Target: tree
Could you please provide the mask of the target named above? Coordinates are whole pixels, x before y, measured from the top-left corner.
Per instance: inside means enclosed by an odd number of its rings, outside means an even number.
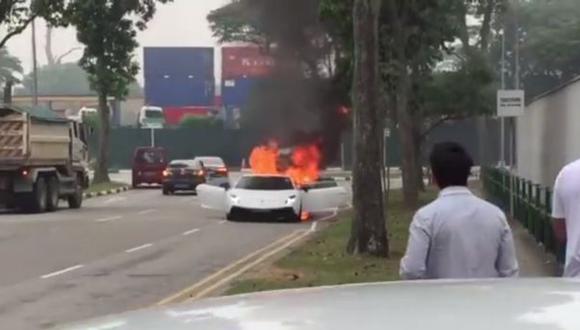
[[[15,80],[15,74],[21,74],[23,70],[20,60],[18,58],[11,56],[6,48],[0,48],[0,83],[4,84],[8,81]]]
[[[383,133],[383,113],[381,108],[379,64],[379,33],[378,26],[381,4],[381,0],[355,0],[353,8],[354,43],[354,68],[353,91],[354,119],[354,145],[355,155],[353,165],[353,195],[354,217],[348,251],[352,253],[367,253],[373,255],[387,257],[389,253],[389,249],[385,219],[384,197],[381,183],[383,179],[381,175],[382,159],[381,141]]]
[[[0,4],[0,27],[4,34],[0,38],[0,48],[3,48],[11,38],[23,32],[36,17],[42,17],[50,20],[57,19],[61,17],[64,4],[64,0],[2,0]]]
[[[139,69],[138,65],[134,60],[134,52],[138,45],[136,41],[137,29],[142,30],[146,28],[146,23],[153,17],[156,10],[156,2],[151,0],[116,1],[111,0],[74,0],[69,3],[66,9],[65,22],[71,24],[77,28],[77,40],[86,46],[79,64],[88,74],[91,87],[97,92],[100,121],[97,163],[94,180],[95,183],[106,182],[110,181],[108,174],[110,133],[110,110],[107,103],[107,96],[122,98],[127,95],[129,85],[134,81]],[[171,0],[157,0],[163,4]]]
[[[40,95],[77,95],[88,96],[96,95],[96,93],[91,87],[88,74],[76,63],[58,63],[56,64],[39,67],[37,72],[38,78],[38,87]],[[25,88],[18,93],[22,95],[31,95],[33,88],[33,75],[30,73],[23,78],[22,83]],[[131,83],[128,96],[142,96],[142,87],[136,81]]]
[[[536,0],[532,1],[520,1],[517,8],[508,9],[504,19],[506,23],[506,43],[508,51],[506,55],[507,64],[506,81],[513,81],[515,71],[513,65],[515,58],[513,48],[516,36],[520,44],[521,81],[525,90],[527,99],[532,99],[536,96],[572,79],[580,74],[580,7],[578,1],[572,0],[549,1],[545,0]],[[494,62],[499,64],[501,59],[501,38],[496,38],[492,51]],[[517,9],[518,22],[517,33],[513,18],[515,9]]]

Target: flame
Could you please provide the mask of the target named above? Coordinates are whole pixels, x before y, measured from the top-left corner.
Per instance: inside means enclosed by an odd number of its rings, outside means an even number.
[[[272,174],[289,175],[298,186],[303,186],[314,182],[318,180],[320,176],[320,166],[322,158],[320,148],[315,144],[303,145],[293,148],[290,157],[290,163],[286,166],[282,165],[280,151],[276,143],[269,143],[268,145],[260,146],[254,148],[250,156],[250,166],[254,174]]]

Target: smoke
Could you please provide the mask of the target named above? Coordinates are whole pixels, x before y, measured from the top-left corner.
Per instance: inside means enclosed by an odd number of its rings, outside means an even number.
[[[261,28],[268,41],[265,47],[277,64],[272,76],[259,82],[254,88],[247,106],[242,113],[242,127],[254,130],[265,140],[269,138],[276,138],[283,148],[306,144],[317,143],[321,145],[324,161],[328,163],[336,160],[343,130],[350,125],[348,116],[340,111],[344,104],[345,94],[336,87],[332,60],[334,56],[329,38],[319,18],[319,1],[309,0],[246,0],[254,9],[261,8],[254,17],[261,23]]]

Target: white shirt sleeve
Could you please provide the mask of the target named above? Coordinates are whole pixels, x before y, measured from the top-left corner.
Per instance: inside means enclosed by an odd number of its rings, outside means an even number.
[[[417,214],[416,214],[410,226],[409,233],[409,239],[406,253],[402,259],[400,265],[400,277],[404,280],[409,280],[424,279],[427,274],[427,260],[431,243],[431,235],[425,225],[424,220]]]
[[[514,243],[513,234],[509,225],[505,217],[501,220],[504,224],[504,227],[502,231],[500,247],[497,260],[496,265],[497,270],[500,277],[517,277],[519,274],[519,266],[516,255]]]
[[[562,197],[562,193],[561,172],[557,178],[554,185],[552,200],[552,217],[556,219],[561,219],[565,218],[565,209],[564,202]]]

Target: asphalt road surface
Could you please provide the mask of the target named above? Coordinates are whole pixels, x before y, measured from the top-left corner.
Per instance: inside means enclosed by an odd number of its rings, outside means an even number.
[[[70,322],[149,306],[261,248],[299,229],[307,229],[311,224],[273,223],[233,223],[225,221],[222,214],[202,209],[195,196],[162,196],[158,189],[132,190],[123,194],[87,200],[81,210],[63,209],[56,213],[33,215],[0,212],[0,329],[43,329]]]

